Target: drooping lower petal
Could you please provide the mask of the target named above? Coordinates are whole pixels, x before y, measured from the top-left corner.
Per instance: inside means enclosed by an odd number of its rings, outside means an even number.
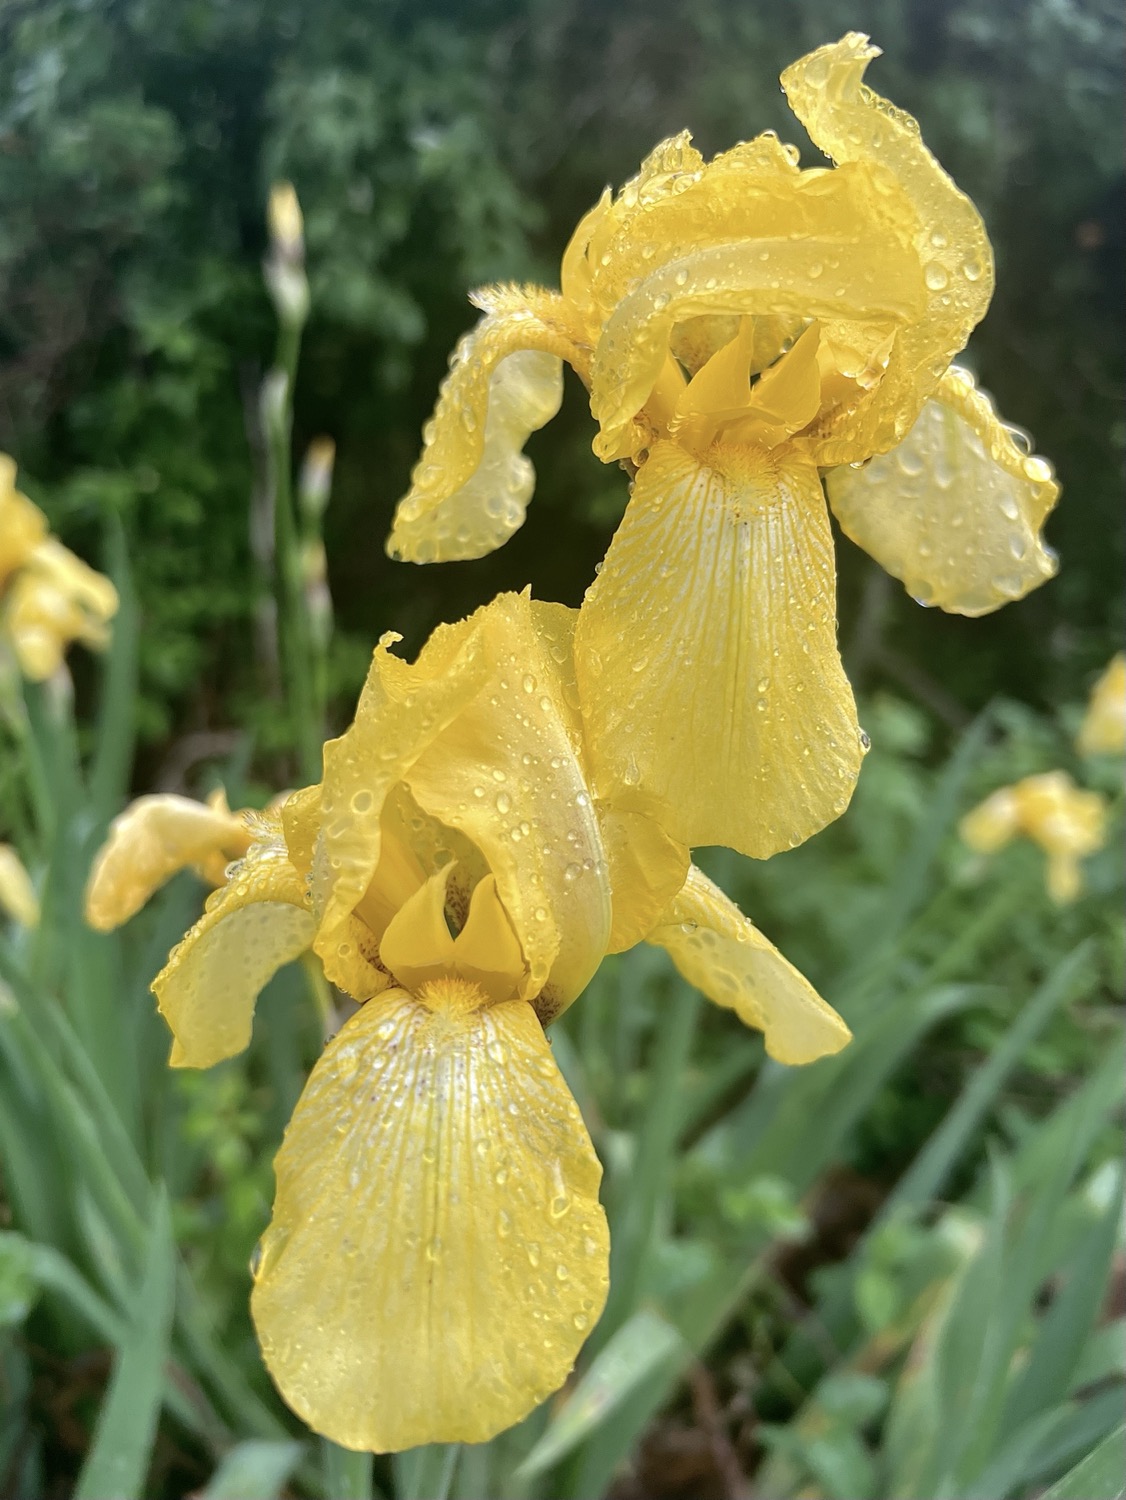
[[[251,842],[251,833],[242,816],[231,813],[224,802],[205,804],[173,794],[157,794],[140,797],[112,822],[107,837],[92,866],[86,889],[85,912],[87,922],[98,931],[110,931],[131,918],[167,880],[180,870],[204,861],[217,852],[226,853],[225,863],[246,852]]]
[[[562,1383],[602,1309],[608,1284],[608,1234],[597,1196],[601,1171],[576,1105],[565,1087],[536,1016],[523,1000],[467,1010],[465,986],[451,980],[447,993],[434,987],[428,1005],[397,989],[367,1004],[329,1045],[306,1085],[276,1162],[278,1188],[272,1223],[262,1243],[251,1307],[267,1367],[288,1403],[316,1430],[355,1450],[392,1451],[432,1442],[482,1442],[516,1422]]]
[[[260,991],[282,965],[298,957],[311,943],[317,922],[306,906],[305,882],[291,866],[280,838],[254,845],[225,884],[210,897],[202,917],[177,946],[151,987],[174,1036],[171,1065],[206,1068],[243,1050],[249,1044],[255,1002]]]
[[[860,468],[834,468],[825,480],[830,502],[846,534],[896,577],[919,602],[968,616],[981,616],[1027,594],[1057,572],[1056,556],[1044,546],[1039,533],[1060,492],[1049,464],[1019,443],[966,371],[952,367],[923,408],[912,429],[898,446]]]
[[[712,448],[706,465],[671,443],[660,443],[641,468],[629,507],[580,612],[574,652],[597,788],[602,797],[638,789],[665,804],[671,837],[689,846],[723,844],[761,858],[798,843],[845,811],[863,755],[852,695],[837,652],[834,561],[826,508],[816,468],[794,452]]]
[[[390,556],[419,563],[480,558],[503,544],[521,526],[534,484],[534,470],[522,450],[529,435],[555,416],[562,398],[562,359],[578,362],[572,312],[561,297],[537,288],[498,288],[482,295],[488,310],[479,325],[462,339],[454,354],[433,415],[424,431],[424,449],[413,471],[411,489],[398,505],[388,543]]]
[[[852,1035],[840,1016],[824,1002],[809,983],[700,870],[692,866],[684,887],[646,940],[664,948],[687,980],[720,1006],[733,1009],[745,1024],[763,1031],[767,1053],[781,1063],[798,1065],[841,1051]]]

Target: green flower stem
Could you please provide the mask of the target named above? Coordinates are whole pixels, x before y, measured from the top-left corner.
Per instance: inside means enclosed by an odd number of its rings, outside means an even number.
[[[311,635],[306,611],[301,572],[300,539],[294,510],[291,443],[294,390],[303,321],[282,317],[279,326],[275,365],[266,385],[265,416],[269,477],[273,500],[275,585],[283,679],[289,716],[294,730],[301,776],[306,783],[320,780],[323,738],[323,709],[318,713]],[[277,395],[269,388],[272,381],[279,382]]]

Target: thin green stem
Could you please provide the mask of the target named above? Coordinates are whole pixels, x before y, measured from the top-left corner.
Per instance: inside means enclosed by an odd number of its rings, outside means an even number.
[[[324,726],[318,713],[312,645],[301,574],[300,539],[294,505],[291,444],[294,388],[301,340],[301,324],[283,317],[279,324],[275,366],[268,381],[277,381],[277,393],[267,387],[265,421],[274,521],[274,564],[280,650],[288,714],[294,730],[301,776],[308,783],[320,777]]]

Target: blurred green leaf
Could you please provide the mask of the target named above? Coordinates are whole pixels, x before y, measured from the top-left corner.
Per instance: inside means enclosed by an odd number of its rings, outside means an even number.
[[[162,1191],[155,1198],[143,1275],[131,1317],[118,1346],[112,1378],[96,1424],[93,1440],[75,1490],[75,1500],[142,1500],[160,1406],[164,1363],[167,1358],[174,1300],[174,1253],[168,1202]]]

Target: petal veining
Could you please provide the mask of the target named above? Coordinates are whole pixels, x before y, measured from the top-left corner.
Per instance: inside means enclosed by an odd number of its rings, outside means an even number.
[[[316,923],[306,904],[305,883],[289,862],[280,835],[273,841],[255,844],[231,874],[229,882],[211,895],[201,918],[177,946],[151,987],[174,1036],[171,1065],[206,1068],[243,1050],[249,1042],[256,996],[278,969],[310,947]]]
[[[603,1307],[608,1283],[608,1235],[597,1195],[601,1172],[582,1119],[556,1067],[539,1022],[527,1002],[513,1001],[468,1012],[462,1007],[435,1010],[398,990],[367,1003],[329,1045],[308,1081],[276,1161],[277,1197],[257,1269],[251,1308],[267,1366],[289,1404],[316,1430],[355,1450],[389,1451],[435,1442],[483,1442],[520,1419],[562,1383]]]
[[[131,918],[165,882],[180,870],[203,862],[218,851],[225,856],[224,864],[246,852],[251,842],[251,833],[242,817],[229,811],[224,802],[208,805],[175,794],[157,794],[140,797],[113,821],[91,870],[86,889],[85,918],[98,931],[109,931]]]
[[[562,359],[581,364],[570,308],[557,294],[533,289],[497,289],[492,301],[500,303],[457,345],[433,415],[424,429],[424,449],[413,471],[411,488],[397,508],[387,548],[391,556],[419,563],[479,558],[503,544],[522,524],[534,484],[534,470],[522,451],[528,436],[555,416],[562,398]]]
[[[901,444],[861,468],[839,467],[825,479],[830,503],[846,534],[896,577],[920,603],[969,616],[984,615],[1024,595],[1056,574],[1057,558],[1042,542],[1041,529],[1060,492],[1049,464],[1018,441],[965,370],[951,368]]]
[[[734,1010],[745,1024],[763,1031],[767,1053],[781,1063],[799,1065],[842,1050],[852,1035],[840,1016],[822,1000],[810,984],[704,874],[693,865],[683,888],[646,940],[666,949],[683,976],[717,1004]]]
[[[574,649],[598,794],[617,797],[635,787],[666,806],[668,834],[685,845],[723,844],[761,858],[798,843],[845,810],[859,770],[862,751],[852,695],[837,652],[834,561],[826,507],[815,467],[793,451],[711,449],[713,468],[667,442],[657,445],[638,474],[629,507],[580,612]]]

